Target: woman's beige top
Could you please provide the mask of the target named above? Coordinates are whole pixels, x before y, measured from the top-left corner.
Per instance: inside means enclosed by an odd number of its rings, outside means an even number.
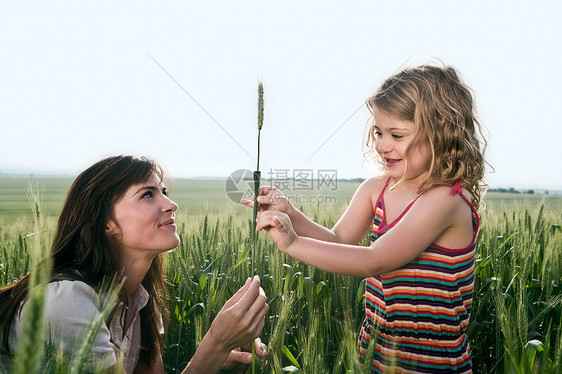
[[[46,339],[50,339],[54,347],[63,347],[65,351],[71,355],[76,354],[81,344],[83,343],[92,321],[100,316],[100,301],[99,296],[92,287],[83,282],[64,280],[50,283],[47,287],[45,320],[46,324]],[[141,327],[139,311],[146,305],[149,299],[148,292],[140,284],[136,291],[129,296],[127,305],[120,301],[108,327],[104,322],[97,334],[90,356],[87,357],[86,370],[90,371],[106,369],[117,363],[117,358],[123,355],[123,367],[127,373],[133,373],[139,359],[141,338]],[[12,328],[9,341],[12,352],[16,349],[18,332],[21,327],[21,322],[26,311],[25,303],[21,314],[17,312]],[[161,334],[163,330],[161,315],[159,315]]]

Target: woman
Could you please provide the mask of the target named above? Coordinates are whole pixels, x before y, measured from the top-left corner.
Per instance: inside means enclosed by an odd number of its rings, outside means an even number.
[[[53,272],[47,291],[46,319],[49,339],[58,347],[62,343],[66,350],[79,342],[83,338],[92,319],[100,315],[100,288],[110,280],[116,278],[123,282],[120,301],[112,315],[110,322],[102,327],[97,335],[87,369],[111,369],[115,367],[119,357],[123,354],[123,367],[126,373],[164,373],[161,354],[163,327],[169,316],[164,303],[166,292],[162,259],[162,253],[178,246],[180,240],[176,230],[175,215],[178,205],[168,198],[166,188],[162,183],[164,174],[162,168],[151,159],[128,156],[115,156],[99,161],[79,175],[70,188],[60,216],[52,247]],[[259,339],[268,307],[264,291],[260,288],[259,277],[251,279],[227,302],[216,317],[194,356],[183,373],[209,373],[247,363],[249,354],[235,348],[256,339],[256,352],[263,357],[266,349]],[[29,275],[0,290],[0,327],[3,345],[10,351],[15,349],[18,329],[26,308],[21,306],[26,297]]]

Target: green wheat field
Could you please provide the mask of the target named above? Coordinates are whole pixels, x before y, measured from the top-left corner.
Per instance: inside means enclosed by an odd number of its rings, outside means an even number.
[[[561,373],[562,366],[562,196],[529,195],[510,193],[488,193],[485,198],[486,208],[482,214],[482,224],[477,243],[474,299],[469,334],[474,372],[521,373]],[[230,201],[226,195],[224,181],[175,180],[168,183],[172,199],[180,205],[177,221],[182,244],[176,249],[166,254],[166,266],[169,285],[169,307],[171,320],[166,330],[164,361],[167,373],[181,372],[225,301],[243,284],[250,274],[251,210]],[[325,273],[293,260],[278,251],[265,233],[259,233],[255,263],[256,273],[260,275],[270,308],[261,338],[268,346],[268,355],[259,372],[268,373],[360,373],[369,371],[356,360],[356,339],[364,314],[364,279]],[[42,179],[31,181],[21,178],[0,178],[0,285],[8,284],[30,271],[37,258],[47,251],[70,179]],[[81,359],[65,360],[48,345],[41,342],[41,331],[30,329],[16,351],[14,371],[19,373],[38,372],[81,372]],[[286,192],[295,195],[296,205],[318,223],[331,228],[343,211],[359,183],[340,182],[334,190]],[[330,197],[321,203],[297,203],[314,195]],[[35,313],[36,325],[41,321],[41,313]],[[80,354],[87,355],[87,338],[85,344]],[[44,345],[46,352],[36,348]]]

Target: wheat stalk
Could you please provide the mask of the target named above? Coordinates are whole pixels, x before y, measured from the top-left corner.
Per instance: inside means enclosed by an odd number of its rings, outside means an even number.
[[[261,153],[260,142],[261,130],[263,126],[264,112],[264,102],[263,97],[264,91],[262,82],[258,82],[258,121],[257,156],[257,164],[256,169],[253,173],[254,187],[254,196],[253,219],[252,242],[251,265],[251,270],[252,278],[255,274],[255,252],[257,239],[256,224],[258,209],[258,202],[257,200],[260,186],[261,174],[259,167],[260,153]],[[252,374],[255,374],[256,366],[255,342],[252,342]]]
[[[18,337],[13,366],[13,373],[26,373],[39,372],[45,344],[40,343],[38,348],[37,342],[43,342],[45,330],[45,319],[44,315],[46,286],[49,280],[51,271],[51,260],[46,254],[45,240],[41,238],[42,226],[41,204],[45,188],[36,183],[29,183],[28,188],[28,199],[33,212],[34,222],[34,235],[27,236],[31,241],[31,249],[32,269],[29,276],[28,293],[25,311],[22,318],[22,325]]]

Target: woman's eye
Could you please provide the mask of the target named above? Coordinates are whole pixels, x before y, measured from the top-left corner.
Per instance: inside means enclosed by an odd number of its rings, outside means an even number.
[[[381,135],[383,134],[379,131],[374,131],[374,135],[377,137],[383,136]]]
[[[141,197],[144,198],[150,198],[154,195],[152,195],[152,191],[145,191],[142,195]]]
[[[392,138],[399,139],[403,138],[403,136],[401,135],[395,134],[391,135],[394,137]]]

